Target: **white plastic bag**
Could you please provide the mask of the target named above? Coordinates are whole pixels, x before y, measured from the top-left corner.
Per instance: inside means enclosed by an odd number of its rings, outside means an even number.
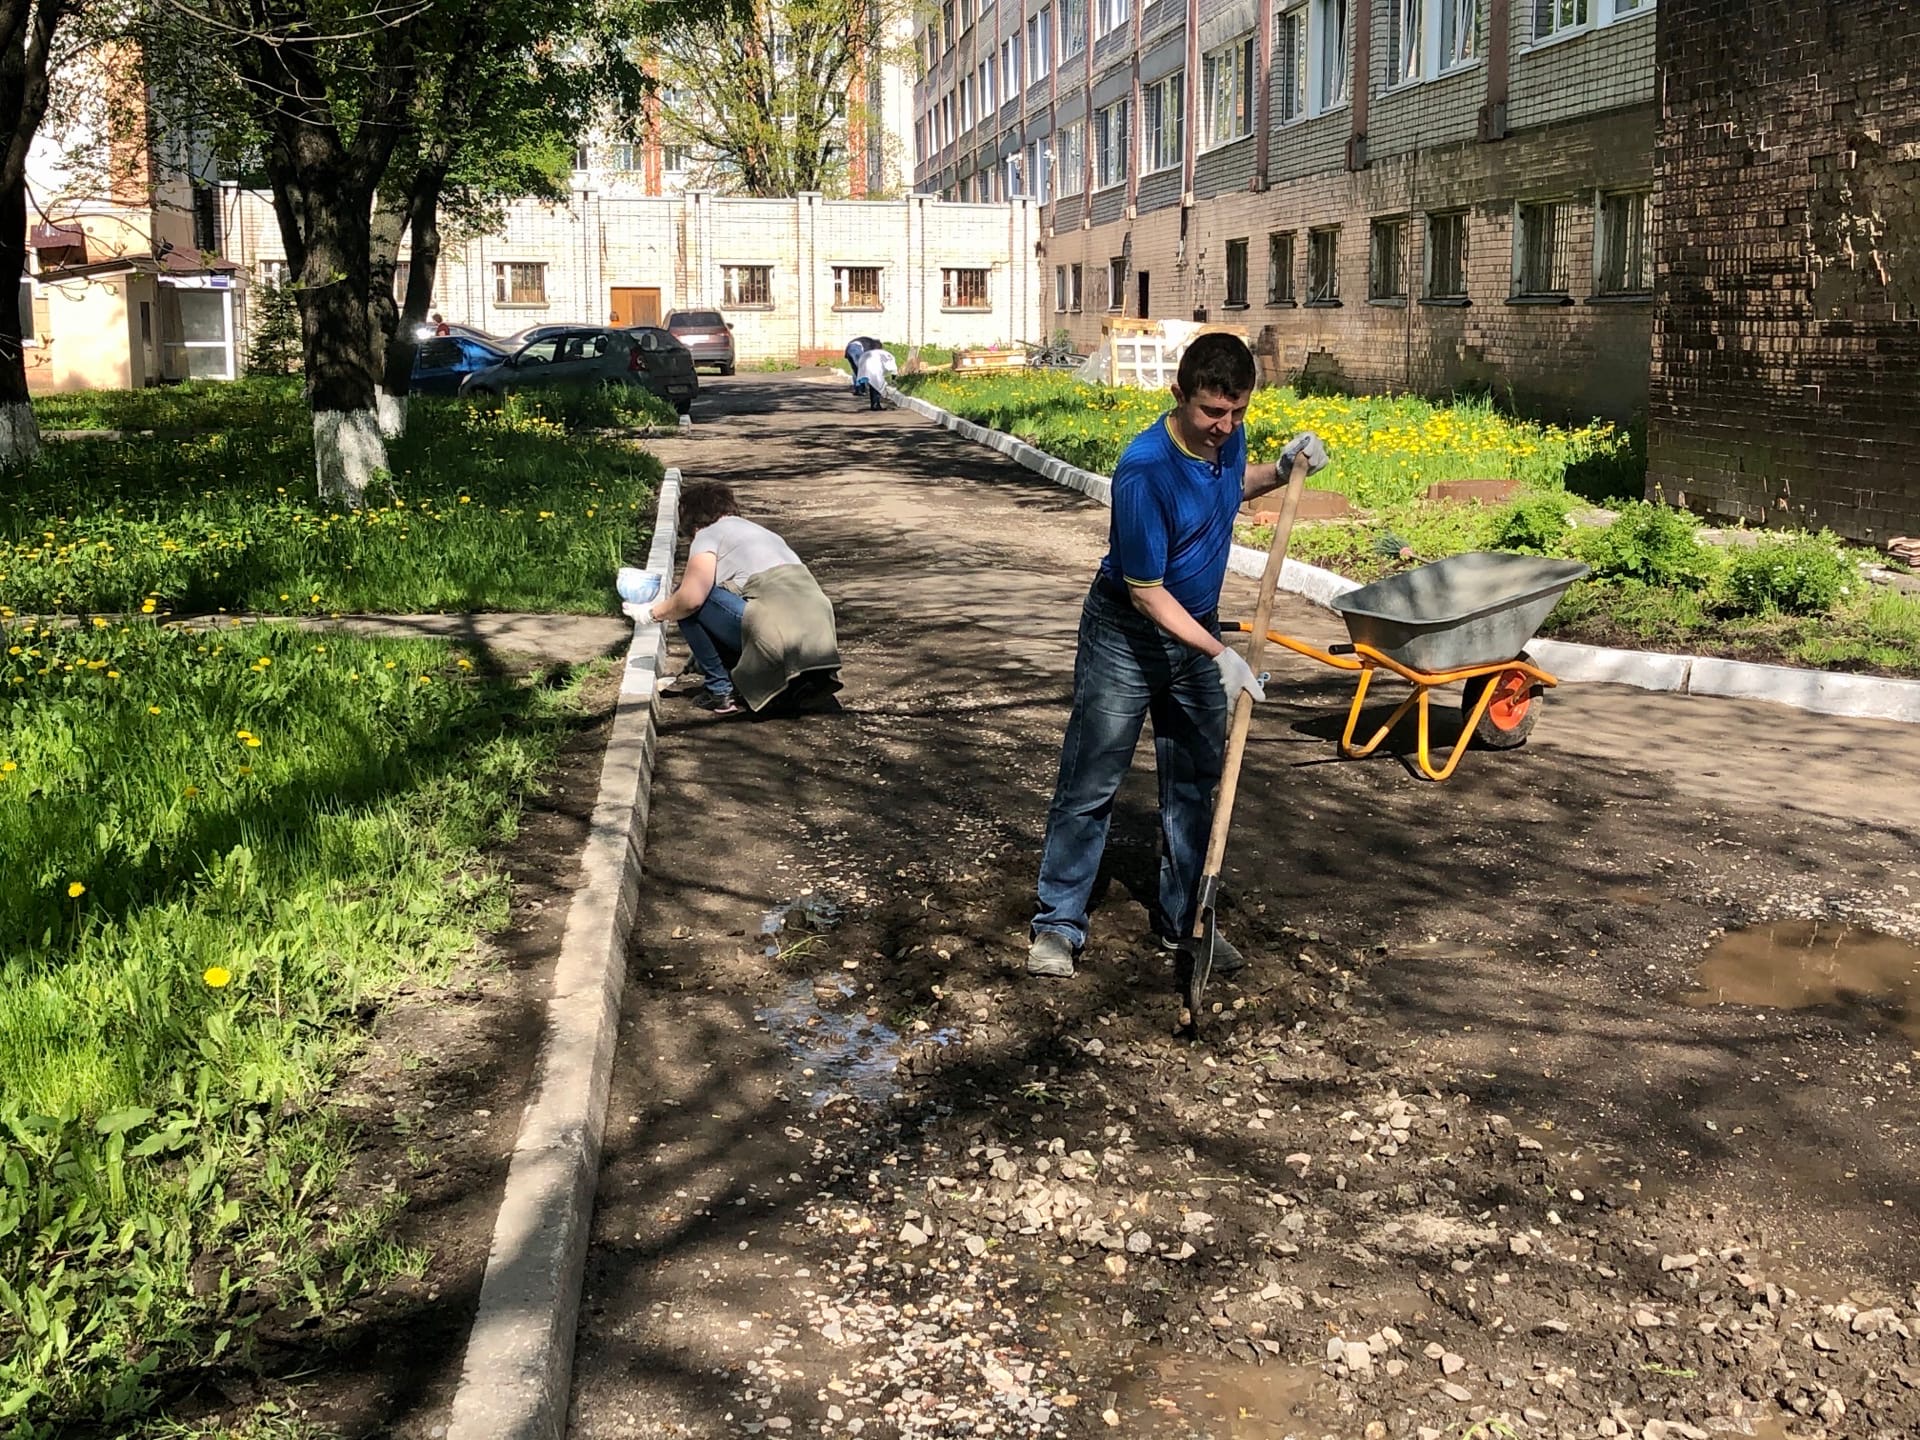
[[[622,601],[630,605],[644,606],[652,604],[660,598],[662,592],[663,576],[658,572],[631,567],[622,567],[616,574],[616,589]]]

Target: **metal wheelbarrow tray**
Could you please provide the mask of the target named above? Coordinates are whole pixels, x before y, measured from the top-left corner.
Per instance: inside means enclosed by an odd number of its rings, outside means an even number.
[[[1409,709],[1418,709],[1418,772],[1440,782],[1453,774],[1471,740],[1498,750],[1523,745],[1538,717],[1540,694],[1558,680],[1532,663],[1523,648],[1569,586],[1588,573],[1588,567],[1576,561],[1487,552],[1462,554],[1395,575],[1337,597],[1331,603],[1347,620],[1351,643],[1324,649],[1271,631],[1267,640],[1337,668],[1359,672],[1341,744],[1342,755],[1359,759],[1375,751]],[[1414,688],[1365,744],[1353,742],[1374,671],[1385,668]],[[1443,763],[1436,764],[1430,746],[1430,699],[1433,689],[1463,683],[1461,734]]]

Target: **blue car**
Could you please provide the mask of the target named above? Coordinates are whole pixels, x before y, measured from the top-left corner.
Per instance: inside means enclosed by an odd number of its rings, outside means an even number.
[[[422,341],[417,348],[409,393],[430,395],[455,396],[468,376],[501,363],[508,353],[498,346],[468,334],[437,337]]]

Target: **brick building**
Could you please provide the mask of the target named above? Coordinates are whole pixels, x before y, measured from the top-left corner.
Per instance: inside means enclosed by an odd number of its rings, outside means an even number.
[[[1825,526],[1866,541],[1920,533],[1920,7],[1911,0],[1662,0],[1660,51],[1665,96],[1660,123],[1661,259],[1650,393],[1650,484],[1696,508],[1756,521]]]
[[[775,200],[727,197],[697,191],[667,197],[608,197],[577,190],[565,206],[524,201],[509,207],[500,229],[445,250],[437,272],[433,307],[448,320],[503,335],[544,322],[649,324],[675,308],[716,307],[732,323],[742,362],[838,354],[856,333],[908,344],[983,345],[1041,334],[1047,322],[1037,260],[1038,207],[1030,202],[990,205],[950,204],[920,194],[893,201],[831,201],[814,194]],[[251,284],[285,277],[285,253],[269,196],[227,186],[222,201],[224,255]]]
[[[944,0],[918,33],[926,75],[916,92],[917,187],[972,201],[1028,195],[1039,201],[1053,324],[1091,345],[1108,315],[1237,321],[1253,332],[1274,379],[1309,375],[1351,390],[1490,389],[1544,415],[1630,417],[1645,411],[1651,326],[1655,20],[1653,0],[1151,0],[996,0]]]

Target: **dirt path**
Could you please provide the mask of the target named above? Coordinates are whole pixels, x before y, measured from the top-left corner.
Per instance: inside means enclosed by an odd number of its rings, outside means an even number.
[[[1469,757],[1449,786],[1417,783],[1397,760],[1336,761],[1338,676],[1288,663],[1259,716],[1236,824],[1224,924],[1257,959],[1197,1047],[1173,1040],[1170,976],[1147,942],[1141,900],[1154,869],[1149,746],[1122,796],[1089,963],[1071,984],[1040,988],[1018,974],[1039,841],[1064,716],[1079,598],[1104,541],[1105,511],[901,413],[870,417],[831,381],[742,379],[713,387],[695,438],[663,447],[690,479],[725,478],[811,561],[838,603],[849,684],[839,713],[765,723],[712,721],[683,706],[666,718],[576,1378],[574,1436],[1029,1435],[1460,1437],[1484,1417],[1527,1435],[1909,1435],[1920,1429],[1917,1252],[1914,951],[1808,956],[1784,921],[1855,922],[1920,937],[1920,867],[1911,826],[1920,734],[1757,706],[1578,686],[1555,693],[1527,750]],[[1693,1004],[1703,952],[1727,927],[1777,922],[1789,980],[1831,971],[1808,1009]],[[1333,636],[1327,615],[1283,601],[1284,629]]]

